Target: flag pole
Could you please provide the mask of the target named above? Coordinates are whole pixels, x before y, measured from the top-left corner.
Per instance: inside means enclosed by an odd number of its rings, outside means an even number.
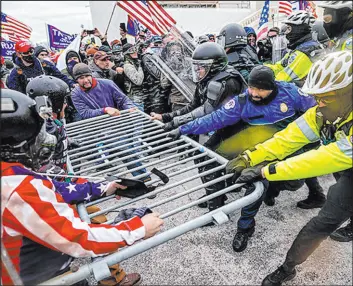
[[[117,3],[115,3],[114,6],[113,10],[111,14],[109,22],[104,35],[106,35],[108,31],[110,25],[114,12],[117,5]]]

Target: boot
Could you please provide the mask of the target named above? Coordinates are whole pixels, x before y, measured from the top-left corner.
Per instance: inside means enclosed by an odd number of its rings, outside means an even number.
[[[305,182],[309,189],[309,194],[307,199],[300,201],[297,203],[297,207],[304,209],[306,209],[321,208],[324,204],[326,202],[326,198],[324,194],[323,195],[323,190],[318,181],[316,177],[314,178],[310,178],[305,180]]]
[[[238,230],[234,237],[232,245],[234,251],[237,252],[241,252],[245,250],[247,246],[249,238],[252,236],[255,230],[255,226],[251,228],[246,230]]]
[[[119,264],[115,264],[109,267],[112,276],[106,279],[102,280],[98,282],[98,285],[109,286],[125,286],[140,285],[142,281],[140,274],[136,273],[126,274],[124,270],[120,268]]]
[[[201,203],[198,204],[199,209],[200,208],[208,208],[208,201]],[[224,198],[223,204],[224,206],[226,199],[227,201],[227,197],[225,196],[222,197]],[[206,196],[208,195],[206,194],[202,196],[198,199],[201,199],[205,197]]]
[[[353,240],[353,228],[352,219],[350,219],[350,222],[344,227],[340,228],[333,232],[330,236],[330,238],[336,241],[343,242],[349,242]]]
[[[264,280],[262,282],[262,286],[278,286],[282,285],[283,282],[291,280],[296,276],[296,270],[294,269],[291,271],[286,271],[283,266],[280,266],[277,270],[270,274],[266,276]]]

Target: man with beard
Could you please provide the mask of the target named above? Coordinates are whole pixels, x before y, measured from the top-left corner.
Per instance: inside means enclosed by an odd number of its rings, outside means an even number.
[[[292,13],[287,19],[282,22],[286,25],[282,26],[282,31],[289,42],[288,47],[291,51],[286,54],[281,61],[274,64],[265,64],[275,72],[276,80],[281,81],[293,82],[299,86],[302,86],[307,75],[314,61],[324,54],[325,52],[317,41],[313,40],[311,30],[316,18],[307,11],[301,11],[301,10]]]
[[[352,1],[324,1],[317,6],[324,8],[323,18],[324,20],[324,27],[328,36],[330,37],[332,45],[331,49],[341,51],[345,51],[344,50],[352,52],[352,44],[353,22],[352,12],[353,10],[353,5]],[[353,240],[353,217],[351,217],[347,225],[339,229],[331,234],[330,237],[335,240],[341,242],[349,242]]]
[[[275,81],[273,72],[270,68],[263,66],[256,66],[249,75],[249,87],[245,93],[235,97],[229,101],[222,107],[210,114],[181,126],[169,135],[177,139],[180,135],[195,134],[203,134],[214,130],[218,130],[232,125],[236,126],[238,130],[222,140],[215,149],[217,153],[230,160],[234,158],[243,152],[272,137],[275,133],[284,128],[307,110],[316,105],[314,98],[306,95],[299,94],[298,89],[294,84]],[[246,249],[248,241],[255,229],[255,217],[262,203],[263,197],[257,201],[242,209],[242,214],[238,222],[238,228],[233,241],[233,248],[237,253]],[[309,195],[311,199],[311,204],[303,201],[299,203],[304,208],[320,207],[324,204],[325,200],[321,187],[311,183],[312,177],[305,181],[309,188]],[[270,184],[267,191],[278,194],[281,190],[297,190],[305,183],[301,181],[287,181]],[[223,195],[208,202],[209,211],[211,211],[223,205],[227,196]],[[227,169],[231,171],[238,161],[234,159],[228,163]],[[245,195],[249,194],[254,191],[254,188],[248,188]],[[217,190],[225,189],[225,182],[222,187]],[[206,208],[207,205],[199,205]]]
[[[257,48],[256,44],[257,38],[255,31],[252,27],[244,27],[245,30],[247,34],[247,41],[248,45],[253,51],[253,52],[257,54]]]
[[[16,53],[14,61],[15,67],[11,72],[8,78],[7,87],[11,89],[26,93],[26,87],[28,83],[31,79],[41,75],[50,75],[58,78],[64,81],[71,88],[75,87],[75,82],[64,75],[57,69],[55,65],[48,61],[44,60],[40,61],[35,57],[34,52],[34,48],[29,41],[20,41],[15,44],[15,49]]]

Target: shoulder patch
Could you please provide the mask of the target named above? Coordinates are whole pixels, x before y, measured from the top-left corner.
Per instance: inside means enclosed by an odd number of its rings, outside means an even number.
[[[345,50],[353,51],[352,50],[352,37],[351,37],[347,39],[345,43]]]
[[[281,103],[280,105],[280,109],[282,113],[284,113],[288,111],[288,107],[285,103]]]
[[[225,105],[226,106],[224,106],[226,110],[228,110],[235,107],[235,100],[233,99],[229,100]]]
[[[296,54],[292,54],[288,59],[288,65],[290,65],[293,61],[294,63],[295,57],[296,59]]]

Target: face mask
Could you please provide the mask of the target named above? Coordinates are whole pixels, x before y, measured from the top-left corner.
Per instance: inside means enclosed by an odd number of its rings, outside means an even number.
[[[33,55],[28,55],[26,56],[22,56],[23,60],[29,63],[33,63],[34,61],[35,56]]]
[[[71,60],[71,61],[67,63],[67,66],[70,73],[72,73],[73,69],[73,67],[78,63],[74,60]]]

